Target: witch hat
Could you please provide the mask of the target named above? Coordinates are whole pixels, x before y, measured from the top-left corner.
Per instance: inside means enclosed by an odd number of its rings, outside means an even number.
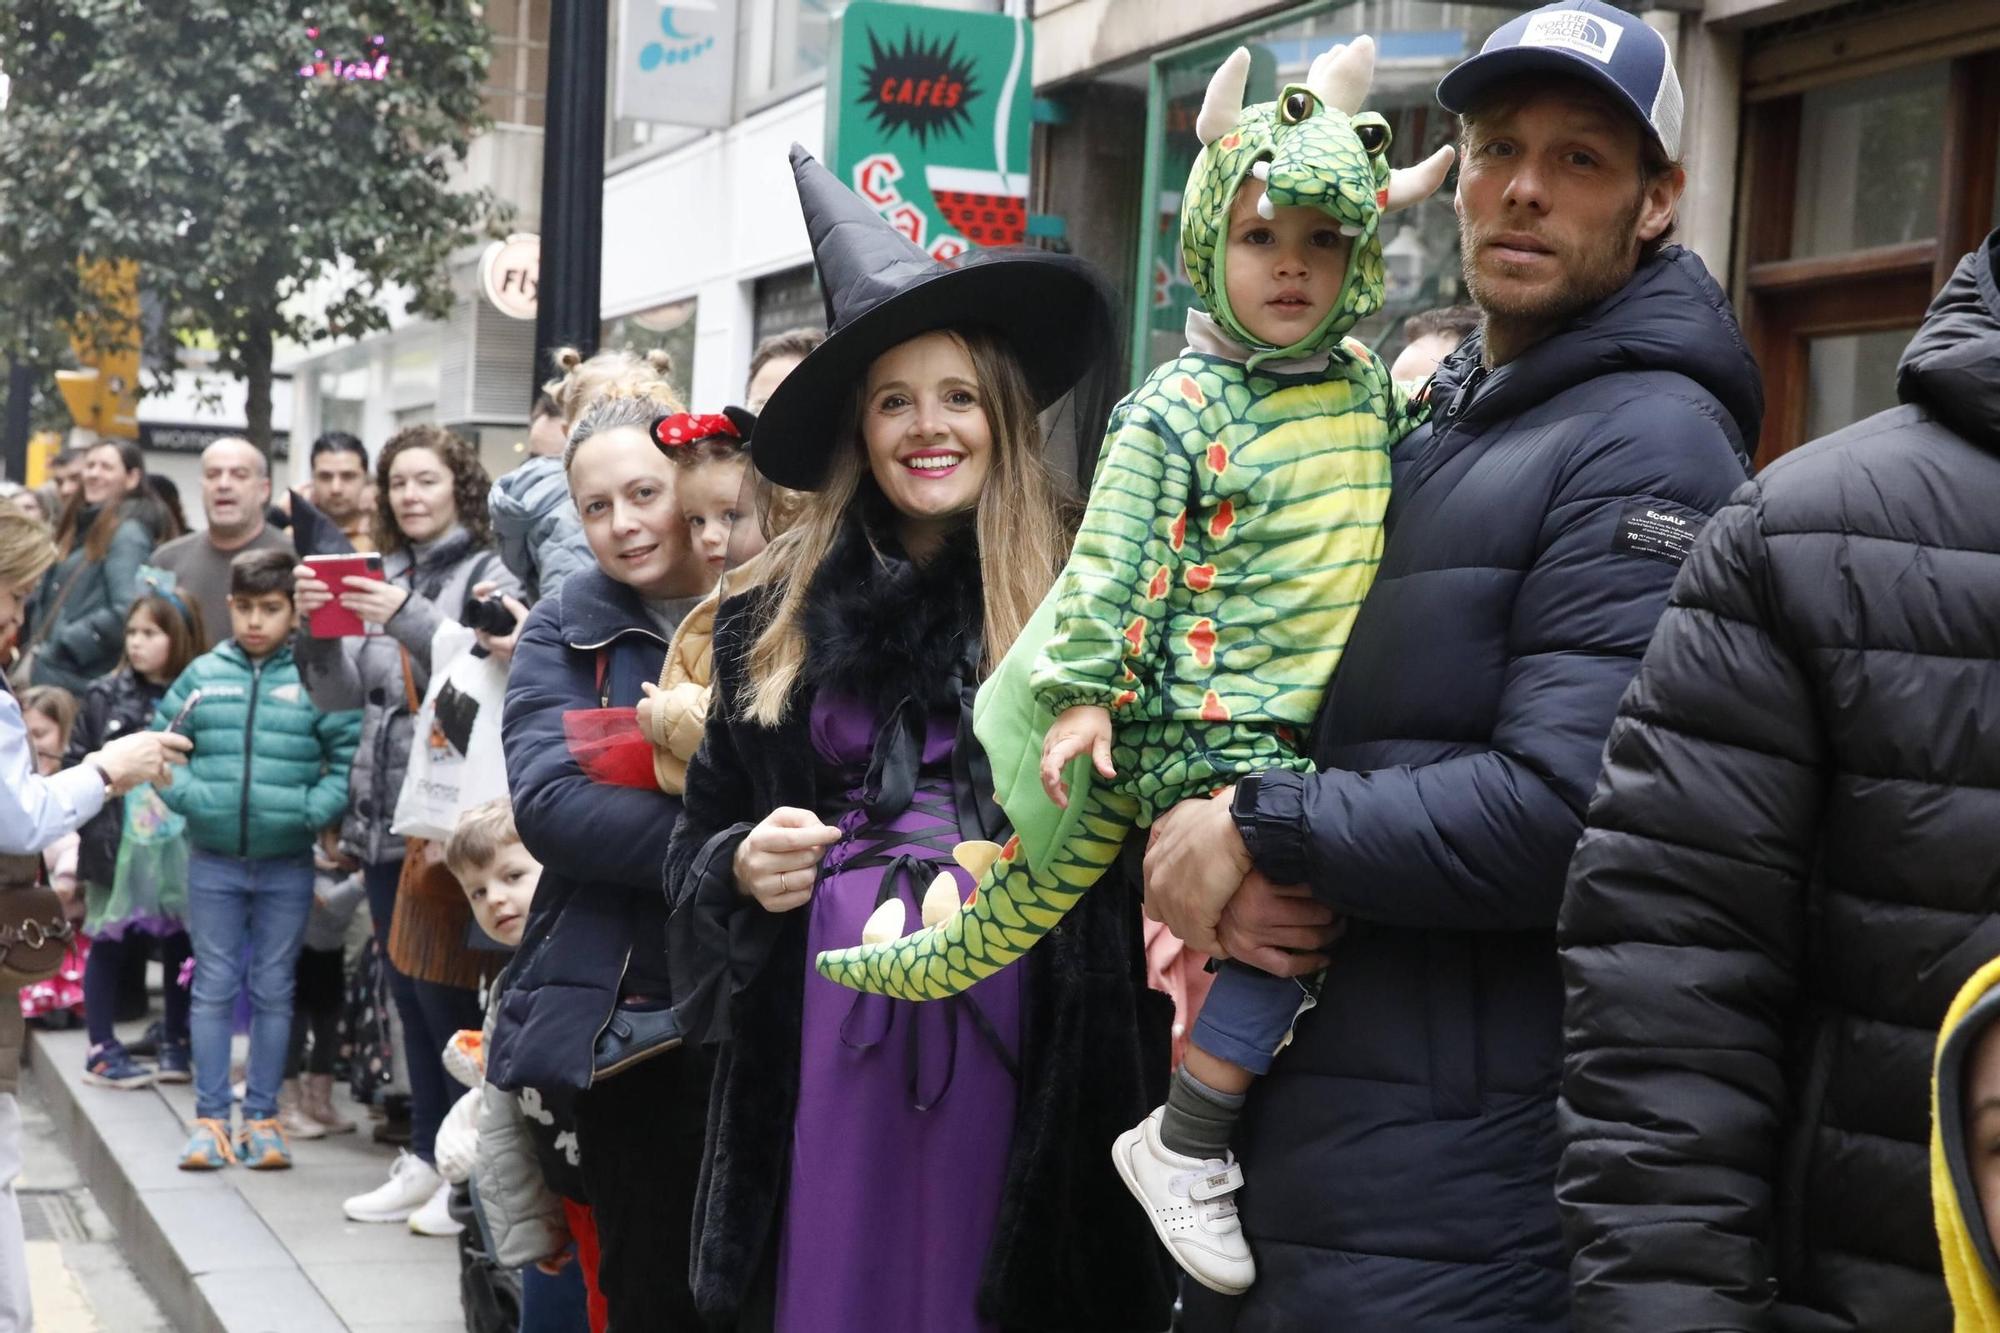
[[[949,263],[935,259],[903,236],[796,143],[789,154],[825,300],[828,335],[782,382],[758,416],[755,465],[769,480],[794,489],[815,490],[824,480],[840,421],[876,357],[913,337],[943,329],[989,329],[1011,346],[1041,409],[1061,398],[1096,362],[1110,345],[1112,317],[1108,285],[1090,264],[1070,256],[1029,249],[972,251]]]

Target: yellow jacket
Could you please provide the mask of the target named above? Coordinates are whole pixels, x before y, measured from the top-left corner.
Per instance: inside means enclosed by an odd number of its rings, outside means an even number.
[[[712,682],[712,643],[716,616],[725,590],[731,597],[762,582],[765,572],[760,556],[742,564],[684,618],[670,642],[656,691],[636,706],[638,727],[654,749],[655,778],[663,793],[684,795],[688,762],[698,748],[704,732]]]
[[[1976,1188],[1975,1161],[1968,1148],[1965,1079],[1979,1041],[2000,1017],[2000,959],[1995,959],[1976,972],[1954,999],[1941,1028],[1933,1088],[1931,1156],[1933,1202],[1946,1280],[1956,1316],[1955,1333],[2000,1333],[2000,1297],[1996,1297],[1995,1272],[2000,1269]]]

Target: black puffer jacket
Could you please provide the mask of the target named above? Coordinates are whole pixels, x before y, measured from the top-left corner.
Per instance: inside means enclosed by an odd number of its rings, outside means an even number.
[[[167,687],[146,682],[128,667],[119,669],[91,684],[71,734],[63,766],[72,767],[113,739],[146,729],[151,723],[155,708]],[[82,828],[79,842],[77,874],[82,881],[107,889],[112,886],[123,825],[124,801],[112,800]]]
[[[1432,421],[1398,446],[1383,560],[1314,729],[1315,775],[1265,774],[1245,818],[1258,866],[1280,883],[1304,882],[1347,921],[1315,1009],[1252,1096],[1239,1144],[1245,1167],[1244,1214],[1259,1265],[1258,1282],[1232,1312],[1192,1291],[1190,1329],[1251,1333],[1551,1333],[1566,1326],[1567,1280],[1553,1192],[1561,1000],[1553,933],[1566,871],[1616,707],[1665,605],[1685,538],[1740,485],[1762,407],[1757,379],[1723,295],[1693,255],[1675,248],[1573,324],[1493,372],[1480,370],[1478,336],[1440,372]]]
[[[1952,1325],[1933,1229],[1926,1160],[1929,1066],[1937,1028],[1957,988],[2000,948],[2000,294],[1993,279],[1995,237],[1960,266],[1902,359],[1899,406],[1804,448],[1773,465],[1716,518],[1685,569],[1637,681],[1624,700],[1561,914],[1567,1005],[1560,1196],[1574,1260],[1577,1328],[1604,1333],[1751,1330],[1941,1333]]]

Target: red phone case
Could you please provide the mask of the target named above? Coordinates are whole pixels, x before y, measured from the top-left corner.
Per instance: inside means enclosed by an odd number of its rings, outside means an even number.
[[[303,562],[337,595],[345,589],[344,579],[351,577],[384,579],[379,555],[358,553],[338,555],[306,557]],[[312,612],[308,619],[308,631],[313,638],[328,638],[362,636],[367,632],[364,623],[358,615],[334,601]]]

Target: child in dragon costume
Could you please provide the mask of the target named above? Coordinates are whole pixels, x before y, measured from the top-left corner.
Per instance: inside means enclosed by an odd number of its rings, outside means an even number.
[[[1387,122],[1360,109],[1373,74],[1373,43],[1365,36],[1325,54],[1274,102],[1243,107],[1250,55],[1239,48],[1214,75],[1196,126],[1203,144],[1185,191],[1181,240],[1186,271],[1208,309],[1189,312],[1187,351],[1155,372],[1114,410],[1083,524],[1063,576],[980,693],[974,722],[1016,837],[1005,847],[965,844],[957,857],[980,881],[967,904],[944,875],[923,900],[924,928],[901,939],[901,901],[886,902],[857,948],[822,954],[818,970],[851,988],[920,1000],[955,994],[1023,954],[1104,873],[1129,834],[1172,806],[1271,767],[1311,768],[1295,744],[1312,722],[1379,560],[1393,444],[1417,422],[1383,365],[1346,333],[1384,301],[1380,216],[1428,197],[1450,169],[1449,147],[1412,170],[1389,169]],[[1177,1261],[1202,1283],[1226,1294],[1247,1290],[1255,1271],[1232,1202],[1242,1176],[1228,1154],[1229,1134],[1253,1077],[1266,1071],[1312,992],[1299,983],[1233,964],[1218,977],[1166,1105],[1119,1140],[1114,1160]]]

